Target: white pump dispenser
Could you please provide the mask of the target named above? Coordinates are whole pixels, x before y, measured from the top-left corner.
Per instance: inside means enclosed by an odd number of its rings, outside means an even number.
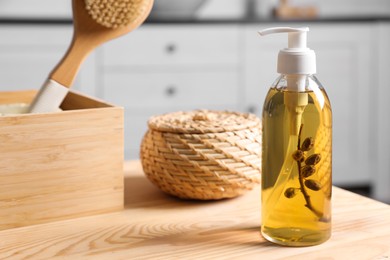
[[[287,81],[287,89],[288,93],[286,93],[284,102],[290,113],[291,122],[290,129],[290,133],[293,135],[298,135],[299,129],[301,125],[301,120],[302,114],[308,102],[308,96],[305,92],[306,80],[306,76],[312,74],[316,74],[316,57],[314,51],[308,48],[307,47],[307,33],[310,29],[306,27],[302,28],[280,27],[270,28],[258,32],[262,36],[277,33],[288,33],[288,48],[281,49],[278,56],[277,72],[286,75]]]

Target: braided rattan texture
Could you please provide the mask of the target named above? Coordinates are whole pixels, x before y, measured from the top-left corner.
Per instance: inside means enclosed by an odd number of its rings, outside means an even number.
[[[260,121],[255,115],[224,111],[204,111],[178,112],[155,117],[149,119],[149,131],[145,134],[141,147],[141,159],[144,171],[149,180],[165,192],[178,197],[189,199],[212,200],[235,197],[253,188],[256,184],[260,183],[261,171],[261,126]]]

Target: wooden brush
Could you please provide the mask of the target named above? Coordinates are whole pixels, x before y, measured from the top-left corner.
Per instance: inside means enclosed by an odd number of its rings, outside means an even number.
[[[30,113],[42,113],[56,111],[59,107],[72,85],[80,66],[90,52],[103,43],[128,33],[142,24],[149,14],[153,5],[153,0],[72,0],[74,29],[73,38],[70,46],[65,55],[50,74],[48,78],[36,96],[30,107]]]

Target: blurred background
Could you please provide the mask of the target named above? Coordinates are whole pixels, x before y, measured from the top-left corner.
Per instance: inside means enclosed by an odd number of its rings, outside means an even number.
[[[150,116],[180,110],[204,109],[233,110],[254,113],[261,116],[263,102],[270,85],[276,77],[276,63],[278,51],[287,45],[286,35],[276,35],[259,39],[257,33],[259,29],[277,26],[309,26],[308,46],[316,51],[318,77],[327,91],[333,106],[334,125],[333,164],[333,184],[390,203],[390,83],[388,79],[390,72],[390,1],[386,0],[232,0],[155,0],[155,5],[149,18],[141,27],[125,36],[101,46],[89,56],[78,75],[74,89],[125,108],[125,159],[138,159],[141,140],[147,129],[147,121]],[[65,52],[72,36],[71,0],[0,0],[0,90],[39,89],[49,73]]]

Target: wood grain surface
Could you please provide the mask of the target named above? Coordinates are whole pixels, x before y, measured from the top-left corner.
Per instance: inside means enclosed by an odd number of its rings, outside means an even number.
[[[123,210],[123,108],[117,107],[112,107],[108,104],[74,93],[70,93],[65,101],[68,111],[49,113],[0,116],[0,230],[79,217]],[[0,103],[24,102],[31,97],[32,91],[20,91],[16,92],[0,92]],[[2,239],[0,239],[0,251],[2,247]],[[73,104],[77,110],[71,109]]]
[[[0,259],[52,259],[56,257],[70,259],[240,259],[390,259],[390,206],[334,187],[333,202],[333,230],[331,239],[321,245],[309,247],[291,248],[278,246],[264,240],[259,233],[260,219],[260,192],[259,187],[237,198],[211,202],[201,202],[180,200],[164,194],[152,185],[144,176],[138,161],[125,162],[125,210],[120,212],[81,218],[2,231],[0,233]]]

